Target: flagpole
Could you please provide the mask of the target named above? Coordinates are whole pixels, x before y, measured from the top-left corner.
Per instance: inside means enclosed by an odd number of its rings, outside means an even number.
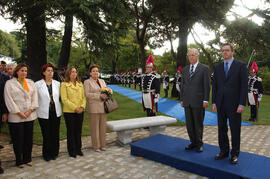
[[[251,60],[255,53],[255,49],[254,48],[251,54],[248,62],[247,67],[248,68]]]

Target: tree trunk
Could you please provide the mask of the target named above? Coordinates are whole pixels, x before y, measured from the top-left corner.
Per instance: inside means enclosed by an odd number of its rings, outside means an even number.
[[[69,62],[70,55],[71,43],[72,37],[73,19],[73,13],[69,11],[66,12],[65,21],[65,28],[64,35],[62,40],[62,44],[58,66],[59,68],[63,68],[67,67],[67,66]]]
[[[188,30],[188,26],[187,28],[184,24],[180,24],[179,27],[179,44],[177,50],[177,55],[176,62],[177,68],[180,64],[183,68],[186,64],[187,48],[187,44]]]
[[[26,20],[27,18],[25,25],[26,25],[27,37],[27,64],[28,64],[30,68],[28,70],[29,77],[35,81],[41,79],[41,75],[40,73],[42,65],[46,64],[47,63],[47,59],[46,54],[47,56],[46,47],[46,34],[45,13],[45,7],[44,7],[40,5],[34,5],[29,9],[27,10],[26,15]]]
[[[138,41],[140,48],[140,59],[141,57],[140,65],[142,68],[144,72],[145,70],[146,56],[145,52],[145,48],[144,41],[142,40],[138,40]]]

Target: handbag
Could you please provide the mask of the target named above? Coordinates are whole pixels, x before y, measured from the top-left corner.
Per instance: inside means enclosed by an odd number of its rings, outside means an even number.
[[[108,98],[105,102],[104,100],[104,109],[106,113],[109,113],[117,109],[118,109],[118,104],[116,100],[112,98]]]

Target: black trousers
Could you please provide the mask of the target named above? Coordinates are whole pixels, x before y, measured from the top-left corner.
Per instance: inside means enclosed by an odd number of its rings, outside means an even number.
[[[185,114],[186,120],[186,126],[190,141],[192,145],[201,146],[203,145],[203,139],[202,141],[203,135],[203,123],[205,114],[205,110],[204,108],[200,108],[184,107]]]
[[[164,89],[165,96],[163,97],[168,97],[168,89]]]
[[[145,109],[148,117],[151,116],[156,116],[156,113],[153,112],[152,109],[147,108]],[[155,102],[156,112],[158,112],[157,108],[158,110],[158,104],[156,103]]]
[[[81,138],[82,125],[83,119],[83,115],[84,113],[79,114],[75,113],[64,113],[64,116],[67,129],[67,147],[69,155],[77,155],[77,153],[81,151],[81,145],[82,147]]]
[[[257,121],[257,112],[258,110],[256,105],[250,105],[250,116],[252,117],[250,117],[252,121]]]
[[[57,116],[55,111],[49,111],[49,118],[47,119],[38,118],[39,123],[41,128],[43,139],[43,143],[42,154],[44,159],[50,159],[55,158],[58,156],[59,152],[59,133],[60,121],[60,117],[57,117]]]
[[[32,155],[33,135],[33,125],[34,121],[30,121],[28,122],[14,123],[10,123],[10,130],[13,143],[13,148],[15,155],[16,160],[16,164],[17,166],[23,164],[25,164],[32,161]]]
[[[218,109],[218,140],[221,154],[222,153],[229,153],[230,148],[229,144],[228,133],[227,119],[229,119],[229,123],[231,134],[232,145],[231,156],[239,156],[240,148],[241,125],[241,114],[237,113],[235,109],[235,112],[230,111],[223,105],[219,108]]]

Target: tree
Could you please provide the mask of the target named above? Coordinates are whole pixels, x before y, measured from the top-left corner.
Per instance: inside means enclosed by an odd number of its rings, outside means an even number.
[[[223,31],[222,35],[225,39],[235,45],[235,57],[238,59],[247,63],[249,59],[251,53],[254,49],[256,52],[255,59],[251,59],[253,60],[251,61],[256,60],[259,65],[262,66],[266,66],[270,67],[270,60],[269,62],[270,54],[269,50],[270,46],[270,41],[269,37],[270,29],[269,31],[270,25],[270,24],[268,20],[265,21],[261,26],[257,24],[246,18],[240,18],[233,21],[231,22],[226,25],[226,29]]]
[[[11,34],[4,32],[1,29],[0,31],[0,54],[6,56],[14,58],[18,58],[20,55],[20,53],[17,41],[16,40]]]
[[[30,0],[2,0],[0,3],[2,6],[1,12],[5,14],[9,14],[10,18],[14,21],[21,20],[25,24],[27,35],[27,63],[30,67],[29,72],[31,78],[36,81],[41,78],[40,72],[41,66],[47,62],[46,55],[46,28],[45,19],[46,1]]]
[[[144,68],[145,66],[146,58],[145,47],[149,39],[154,35],[151,31],[151,26],[152,28],[155,21],[153,17],[153,13],[159,9],[159,4],[149,4],[149,2],[144,0],[131,0],[133,1],[125,0],[121,0],[124,5],[130,18],[131,18],[131,26],[135,31],[136,29],[136,36],[137,42],[140,48],[140,57],[141,61],[140,62],[140,66]]]
[[[64,9],[63,15],[65,16],[65,21],[64,34],[62,40],[62,45],[59,58],[58,65],[59,68],[67,67],[69,61],[71,44],[72,37],[73,21],[74,10],[77,6],[77,4],[72,2],[74,1],[72,0],[60,0],[60,4],[62,8],[63,9]]]
[[[177,66],[182,65],[180,66],[185,66],[186,62],[187,46],[187,37],[191,29],[196,22],[198,22],[207,27],[211,29],[214,25],[218,24],[222,24],[224,21],[226,12],[232,7],[234,0],[218,0],[220,1],[214,0],[205,1],[197,0],[192,1],[182,0],[169,0],[171,1],[163,0],[156,1],[154,0],[150,0],[151,4],[159,4],[160,7],[164,7],[160,11],[156,11],[154,15],[159,18],[159,20],[165,23],[169,19],[172,24],[173,22],[173,27],[178,27],[178,34],[179,42],[177,50],[176,58],[176,62]]]

